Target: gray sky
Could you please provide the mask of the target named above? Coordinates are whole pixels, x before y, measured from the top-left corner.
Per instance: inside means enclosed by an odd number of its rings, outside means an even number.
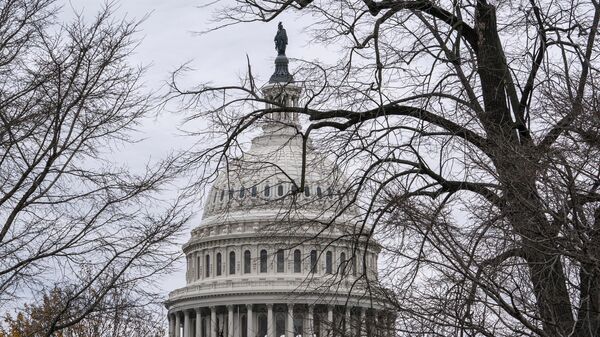
[[[140,19],[148,16],[141,25],[139,36],[141,43],[131,61],[137,64],[151,66],[144,80],[149,89],[160,90],[173,70],[188,61],[193,70],[186,78],[186,83],[191,85],[203,82],[211,82],[215,84],[235,84],[246,70],[246,53],[250,59],[253,73],[261,84],[267,81],[273,70],[273,62],[276,55],[273,41],[278,21],[267,23],[253,23],[230,27],[206,34],[197,34],[215,25],[211,20],[215,11],[227,1],[217,1],[216,5],[204,7],[210,1],[196,0],[121,0],[117,2],[116,16]],[[178,131],[183,113],[172,113],[177,110],[177,106],[169,106],[167,111],[161,113],[155,120],[149,121],[142,128],[143,141],[135,146],[122,149],[116,156],[117,160],[122,161],[133,167],[145,163],[151,158],[159,158],[169,152],[184,148],[192,142]],[[289,57],[310,60],[331,58],[334,53],[309,44],[309,35],[302,30],[308,23],[288,15],[282,17],[290,41],[286,53]],[[104,2],[96,0],[65,0],[61,20],[68,21],[74,12],[83,13],[85,17],[91,18]],[[182,262],[178,272],[163,280],[160,286],[166,294],[170,291],[185,285],[185,275]],[[191,223],[188,231],[183,237],[183,242],[189,240],[189,230],[200,224],[200,211],[196,219]]]

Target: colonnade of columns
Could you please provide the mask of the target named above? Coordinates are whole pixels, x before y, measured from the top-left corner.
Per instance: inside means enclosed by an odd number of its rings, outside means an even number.
[[[388,312],[358,307],[323,305],[266,304],[214,306],[183,310],[169,313],[169,337],[299,337],[390,337],[394,335],[395,316]]]

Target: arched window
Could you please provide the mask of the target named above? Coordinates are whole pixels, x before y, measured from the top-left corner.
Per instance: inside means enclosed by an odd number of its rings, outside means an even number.
[[[316,250],[311,250],[310,254],[311,272],[312,273],[318,272],[317,271],[317,254]]]
[[[235,269],[236,261],[235,252],[231,251],[229,255],[229,273],[230,275],[234,275],[235,273]]]
[[[267,271],[267,266],[268,260],[267,251],[263,249],[263,250],[260,251],[260,273],[266,273]]]
[[[356,276],[357,274],[357,259],[356,255],[352,257],[352,272],[353,276]]]
[[[301,257],[301,251],[298,249],[297,248],[294,252],[294,273],[300,273],[302,268]]]
[[[267,184],[264,189],[264,195],[265,197],[269,197],[270,195],[270,186]]]
[[[316,192],[317,190],[317,195],[319,198],[322,197],[322,190],[320,186],[318,186]]]
[[[306,197],[310,197],[310,190],[309,186],[305,186],[304,191],[305,198]]]
[[[234,195],[234,191],[235,190],[231,189],[229,191],[229,198],[230,200],[233,199]]]
[[[244,253],[244,273],[246,273],[246,274],[251,272],[251,252],[248,250],[247,249]]]
[[[278,196],[283,196],[284,192],[284,190],[283,185],[279,184],[281,185],[278,185],[278,190],[277,188],[278,194]]]
[[[342,252],[340,255],[339,270],[341,271],[342,275],[344,275],[346,271],[346,264],[347,266],[346,260],[346,256],[345,252]]]
[[[284,272],[284,251],[281,249],[279,249],[276,254],[277,270],[278,273],[280,273]]]
[[[255,184],[253,187],[252,185],[251,191],[251,195],[252,197],[256,197],[257,195],[257,188]]]
[[[205,257],[205,275],[206,277],[210,277],[210,256],[208,253]]]
[[[221,253],[217,253],[216,258],[216,276],[220,276],[222,273],[222,257]]]
[[[242,187],[240,187],[239,193],[239,197],[242,198],[244,198],[245,194],[245,189],[242,185]]]
[[[201,277],[201,270],[200,266],[201,262],[201,256],[197,256],[197,264],[196,269],[197,267],[196,275],[197,273],[197,279],[200,279]]]
[[[333,267],[332,255],[331,251],[327,251],[326,254],[326,261],[325,272],[328,274],[332,274],[332,265]]]

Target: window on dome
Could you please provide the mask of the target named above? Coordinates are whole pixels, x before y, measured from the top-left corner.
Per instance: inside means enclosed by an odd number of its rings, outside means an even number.
[[[268,260],[267,251],[263,249],[263,250],[260,251],[260,273],[267,273],[267,266]]]
[[[221,253],[217,253],[216,258],[216,276],[220,276],[222,273],[222,257]]]
[[[325,271],[327,274],[331,274],[333,273],[332,268],[333,264],[332,257],[332,253],[331,251],[327,251],[326,254],[326,262]]]
[[[299,190],[298,189],[296,185],[292,185],[292,189],[291,187],[292,193],[296,194],[295,193]]]
[[[317,271],[317,254],[316,250],[311,250],[310,254],[311,272],[312,273],[318,272]]]
[[[230,200],[233,199],[234,195],[234,191],[235,190],[231,189],[229,191],[229,198]]]
[[[302,252],[298,249],[297,248],[294,252],[294,273],[300,273],[302,268],[301,253]]]
[[[278,196],[283,196],[284,192],[284,190],[283,185],[279,184],[281,185],[278,185],[277,192],[278,190]]]
[[[231,251],[229,255],[229,273],[230,275],[234,275],[235,273],[235,267],[236,261],[235,252]]]
[[[257,195],[257,188],[255,184],[253,187],[252,185],[251,191],[251,195],[252,197],[256,197]]]
[[[247,273],[251,273],[251,252],[248,250],[247,249],[244,253],[244,273],[249,274]]]
[[[283,273],[284,271],[284,251],[281,249],[280,248],[277,252],[276,256],[277,268],[277,272],[279,273]]]
[[[197,260],[196,271],[197,277],[195,278],[200,279],[201,277],[201,270],[200,266],[201,262],[201,256],[197,256]]]
[[[222,189],[220,196],[220,201],[223,201],[225,193],[224,189],[223,191]]]
[[[346,256],[345,252],[342,252],[340,255],[340,262],[339,269],[343,276],[345,274],[346,264]]]
[[[264,189],[264,195],[265,197],[269,197],[270,195],[270,186],[267,184]]]
[[[205,257],[205,277],[210,277],[210,256],[208,253]]]
[[[305,198],[306,197],[310,197],[310,190],[309,186],[305,186],[304,191]]]
[[[318,186],[316,191],[317,193],[317,195],[320,199],[322,196],[322,190],[320,186]]]
[[[353,256],[352,261],[352,272],[353,276],[356,276],[357,274],[357,260],[356,256]]]
[[[332,189],[330,186],[327,190],[327,194],[331,200],[332,198],[333,200],[334,195],[332,194],[334,194]]]
[[[245,188],[242,186],[239,191],[239,196],[240,198],[244,198],[245,194]]]

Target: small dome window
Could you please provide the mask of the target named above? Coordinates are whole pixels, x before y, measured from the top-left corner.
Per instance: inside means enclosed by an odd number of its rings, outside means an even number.
[[[279,184],[281,185],[278,185],[278,190],[277,188],[278,194],[278,196],[283,196],[284,192],[284,190],[283,185]]]
[[[245,194],[245,188],[242,186],[239,191],[239,196],[240,198],[244,198]]]
[[[217,276],[221,276],[222,272],[222,257],[221,253],[217,253],[216,258],[216,274]]]
[[[268,258],[267,251],[263,249],[263,250],[260,251],[260,273],[267,273],[267,266]]]
[[[225,190],[222,190],[220,196],[220,201],[223,201],[225,193]]]
[[[292,185],[292,189],[291,189],[293,194],[297,193],[298,189],[296,185]]]
[[[318,269],[317,262],[317,254],[316,250],[311,250],[310,255],[311,273],[313,273],[317,272],[317,267]]]
[[[317,195],[319,198],[322,197],[322,190],[320,186],[318,186],[316,191],[317,193]]]
[[[244,273],[246,274],[251,272],[251,254],[250,250],[246,250],[244,253]]]
[[[281,249],[279,249],[276,254],[276,270],[278,273],[282,273],[284,272],[285,260],[284,251]]]
[[[327,274],[332,274],[333,272],[333,260],[332,253],[331,251],[327,251],[326,254],[326,264],[325,269]]]
[[[310,190],[309,186],[305,186],[304,191],[305,198],[306,197],[310,197]]]
[[[233,199],[234,195],[234,189],[229,189],[229,199]]]
[[[229,273],[230,275],[234,275],[235,273],[236,261],[235,252],[231,251],[229,255]]]
[[[252,197],[256,197],[257,195],[257,188],[255,184],[253,187],[252,185],[251,191],[251,195]]]
[[[211,261],[210,256],[208,253],[206,256],[205,254],[205,275],[206,277],[210,277],[210,272],[211,268],[210,261]]]
[[[301,251],[298,249],[297,248],[294,252],[294,257],[293,255],[294,263],[294,273],[300,273],[302,268]]]
[[[270,186],[267,184],[264,189],[264,195],[265,197],[269,197],[270,195]]]

